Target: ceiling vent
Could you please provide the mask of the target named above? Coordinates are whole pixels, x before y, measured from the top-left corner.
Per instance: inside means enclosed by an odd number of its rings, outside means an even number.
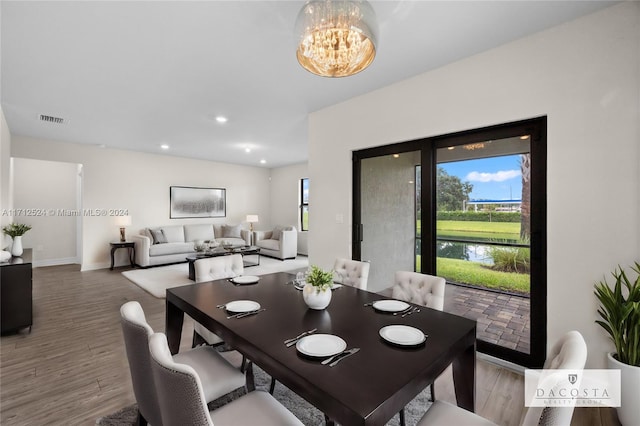
[[[57,124],[65,124],[65,119],[58,117],[51,116],[42,114],[40,114],[39,119],[44,122],[48,123]]]

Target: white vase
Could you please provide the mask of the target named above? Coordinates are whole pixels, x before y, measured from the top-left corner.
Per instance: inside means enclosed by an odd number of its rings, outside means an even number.
[[[618,417],[621,424],[625,426],[637,425],[640,418],[640,406],[638,398],[640,394],[640,367],[625,364],[614,358],[612,353],[607,353],[607,364],[609,369],[619,369],[621,372],[621,406],[617,408]]]
[[[310,284],[306,284],[303,290],[303,298],[305,302],[310,309],[321,310],[326,308],[329,304],[331,299],[332,293],[330,288],[328,289],[318,291],[314,286]]]
[[[23,253],[22,240],[21,241],[22,236],[16,236],[14,237],[13,238],[13,242],[11,250],[11,254],[16,257],[20,257]]]

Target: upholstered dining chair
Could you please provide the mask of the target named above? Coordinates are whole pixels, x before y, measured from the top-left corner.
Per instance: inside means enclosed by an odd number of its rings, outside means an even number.
[[[391,293],[392,298],[409,302],[442,311],[444,306],[444,302],[446,282],[444,278],[436,276],[409,271],[396,271],[394,278],[394,283]],[[430,383],[430,389],[432,401],[435,401],[435,390],[434,383]],[[400,424],[404,426],[404,409],[400,413]]]
[[[244,270],[242,257],[239,253],[234,255],[211,257],[199,259],[194,263],[195,283],[235,277],[243,274]],[[218,336],[199,323],[194,321],[194,332],[193,336],[192,347],[205,343],[209,345],[218,345],[224,343],[222,339]]]
[[[121,322],[134,393],[138,406],[138,424],[145,425],[149,422],[153,426],[166,424],[161,416],[160,406],[152,371],[148,339],[154,332],[147,322],[141,305],[136,301],[131,301],[120,306]],[[176,354],[173,358],[177,362],[190,365],[200,375],[202,382],[204,397],[208,403],[234,390],[245,386],[245,375],[231,365],[218,353],[212,348],[204,346]]]
[[[563,369],[580,370],[584,368],[587,357],[587,346],[581,334],[576,331],[570,331],[554,344],[544,365],[544,369]],[[444,401],[436,400],[417,424],[418,426],[447,425],[463,425],[474,426],[495,425],[494,423],[476,414]],[[529,407],[523,417],[522,426],[540,425],[545,426],[553,426],[570,425],[574,407],[559,406],[557,407]]]
[[[341,258],[337,258],[334,264],[335,282],[366,290],[369,272],[370,264],[366,262]]]
[[[295,416],[268,393],[261,391],[253,391],[238,398],[213,411],[208,410],[201,374],[190,366],[179,362],[172,357],[169,350],[166,337],[163,333],[155,333],[149,340],[149,350],[151,357],[152,370],[164,426],[201,425],[259,425],[264,426],[303,425]]]

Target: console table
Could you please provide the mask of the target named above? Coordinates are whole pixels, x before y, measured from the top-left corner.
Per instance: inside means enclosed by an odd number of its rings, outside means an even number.
[[[31,331],[32,321],[32,249],[25,249],[21,257],[12,257],[7,263],[0,263],[0,333],[15,332],[23,328],[29,327],[29,331]]]

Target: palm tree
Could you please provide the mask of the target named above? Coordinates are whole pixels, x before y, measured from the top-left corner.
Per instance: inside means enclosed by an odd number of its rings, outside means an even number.
[[[522,183],[521,210],[521,219],[520,238],[525,241],[530,239],[530,210],[531,206],[530,193],[531,195],[530,186],[530,181],[531,159],[530,153],[520,155],[520,163]]]

